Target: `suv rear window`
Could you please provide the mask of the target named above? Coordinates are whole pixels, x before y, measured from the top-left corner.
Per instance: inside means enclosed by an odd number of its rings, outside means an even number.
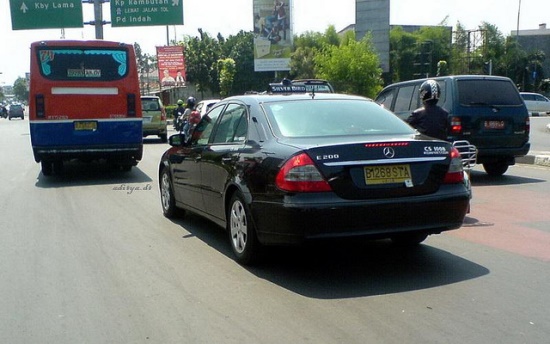
[[[459,103],[463,106],[480,106],[487,105],[514,106],[523,104],[523,100],[519,97],[517,88],[510,82],[502,80],[457,80]]]

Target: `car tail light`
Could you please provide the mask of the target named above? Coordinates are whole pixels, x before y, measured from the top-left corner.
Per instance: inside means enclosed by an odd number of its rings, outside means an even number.
[[[127,97],[127,116],[130,117],[135,117],[136,115],[136,95],[134,94],[128,94]]]
[[[451,118],[450,129],[450,134],[453,135],[462,134],[463,129],[460,117],[453,117]]]
[[[332,191],[331,187],[321,174],[310,157],[307,154],[303,153],[292,157],[282,166],[277,175],[275,181],[278,188],[284,191],[295,192],[321,192]]]
[[[41,94],[37,94],[35,97],[35,114],[37,118],[45,118],[45,103],[44,96]]]
[[[453,147],[450,153],[451,161],[443,182],[445,184],[449,184],[462,183],[464,180],[464,175],[463,171],[462,158],[460,153],[457,149]]]
[[[528,117],[526,117],[525,122],[525,126],[526,134],[529,134],[530,132],[530,118]]]
[[[165,121],[166,119],[166,111],[164,107],[161,107],[161,121]]]

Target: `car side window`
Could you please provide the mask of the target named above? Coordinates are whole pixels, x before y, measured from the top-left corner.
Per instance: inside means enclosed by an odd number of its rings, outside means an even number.
[[[401,88],[399,88],[395,104],[395,108],[394,111],[397,112],[401,112],[410,111],[411,109],[411,104],[414,94],[414,92],[415,86],[413,85],[409,86],[405,86]]]
[[[246,109],[243,105],[237,104],[230,104],[222,116],[216,129],[214,138],[212,142],[217,143],[244,142],[246,137],[247,128],[248,128],[247,122]]]
[[[191,140],[191,144],[202,145],[206,145],[209,141],[211,134],[212,136],[213,129],[218,118],[225,106],[218,106],[211,111],[203,117],[193,132]]]
[[[382,93],[377,97],[376,102],[381,105],[385,108],[389,110],[391,110],[392,103],[394,98],[395,90],[396,89],[389,89]]]

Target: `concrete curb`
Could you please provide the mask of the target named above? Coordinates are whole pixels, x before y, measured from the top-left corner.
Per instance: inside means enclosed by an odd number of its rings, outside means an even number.
[[[531,164],[543,166],[550,167],[550,152],[532,152],[524,157],[520,157],[516,158],[516,163],[525,164]]]

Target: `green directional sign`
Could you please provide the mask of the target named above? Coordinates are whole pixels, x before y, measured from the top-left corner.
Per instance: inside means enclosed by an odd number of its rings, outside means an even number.
[[[83,19],[82,4],[81,0],[10,0],[10,6],[12,25],[13,30],[39,29],[60,28],[72,28],[83,27]]]
[[[183,0],[111,0],[110,4],[111,8],[111,21],[112,27],[141,26],[166,25],[183,25]]]

